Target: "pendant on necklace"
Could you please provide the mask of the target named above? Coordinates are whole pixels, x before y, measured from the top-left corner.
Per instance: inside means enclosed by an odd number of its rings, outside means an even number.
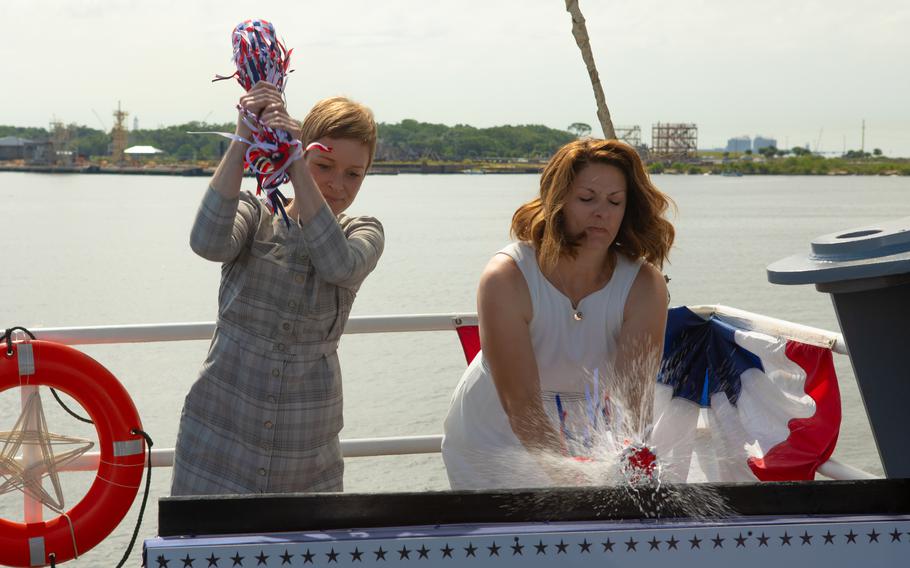
[[[584,317],[583,313],[579,310],[578,310],[574,312],[573,317],[575,321],[581,321]]]

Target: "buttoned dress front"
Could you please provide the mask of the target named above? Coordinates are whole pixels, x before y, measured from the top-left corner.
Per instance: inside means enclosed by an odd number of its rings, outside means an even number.
[[[176,445],[171,494],[176,495],[231,494],[343,490],[343,464],[338,435],[343,425],[341,373],[336,350],[358,288],[375,267],[385,245],[382,225],[373,217],[334,216],[326,204],[308,223],[287,226],[280,215],[271,215],[255,197],[245,192],[231,200],[209,187],[200,206],[191,232],[191,246],[201,257],[223,263],[215,334],[199,377],[185,399]]]

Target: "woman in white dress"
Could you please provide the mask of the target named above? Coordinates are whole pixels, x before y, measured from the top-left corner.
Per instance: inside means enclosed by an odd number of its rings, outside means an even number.
[[[498,252],[487,265],[478,284],[478,310],[482,350],[467,369],[455,391],[446,421],[442,453],[452,489],[534,487],[584,483],[570,458],[589,460],[601,423],[616,423],[618,411],[609,401],[621,400],[623,430],[647,435],[653,386],[661,355],[667,312],[667,287],[660,270],[674,240],[674,229],[664,216],[671,201],[652,184],[635,149],[623,142],[586,139],[565,144],[550,160],[541,177],[539,197],[520,207],[513,216],[511,232],[518,241]]]

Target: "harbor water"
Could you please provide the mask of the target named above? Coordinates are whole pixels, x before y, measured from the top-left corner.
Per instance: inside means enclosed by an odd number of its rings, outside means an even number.
[[[221,266],[197,258],[188,247],[189,228],[207,181],[201,178],[0,173],[0,225],[3,229],[0,277],[0,326],[47,327],[213,321]],[[765,266],[783,257],[807,251],[812,237],[910,215],[910,177],[772,177],[654,176],[655,183],[678,203],[676,244],[666,267],[673,305],[723,304],[838,332],[830,298],[811,287],[776,287],[766,281]],[[354,305],[353,315],[474,312],[477,279],[490,256],[509,241],[508,228],[513,211],[537,191],[538,176],[529,175],[406,175],[369,177],[350,213],[378,216],[386,228],[386,249],[377,269],[365,282]],[[454,331],[346,336],[340,347],[345,397],[345,438],[440,434],[449,398],[466,365]],[[182,403],[206,354],[207,341],[81,347],[114,373],[128,389],[157,448],[173,447]],[[345,480],[346,491],[369,492],[438,490],[448,488],[439,455],[348,459]],[[845,415],[835,458],[879,475],[882,471],[848,359],[835,356]],[[139,509],[137,499],[129,515],[109,539],[69,566],[114,566],[130,539]],[[152,494],[133,554],[138,559],[142,539],[156,535],[157,498],[168,493],[171,469],[153,470]],[[93,438],[93,429],[66,416],[47,395],[43,401],[51,431]],[[0,430],[9,430],[19,415],[19,394],[0,393]],[[92,481],[93,473],[64,474],[68,509]],[[21,521],[22,494],[0,495],[0,517]]]

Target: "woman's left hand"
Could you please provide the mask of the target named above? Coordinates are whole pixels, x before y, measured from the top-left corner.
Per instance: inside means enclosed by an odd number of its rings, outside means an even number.
[[[282,101],[271,103],[264,108],[260,116],[260,121],[267,126],[274,129],[283,130],[289,133],[295,139],[299,140],[302,135],[302,125],[290,116],[287,110],[285,103]]]

